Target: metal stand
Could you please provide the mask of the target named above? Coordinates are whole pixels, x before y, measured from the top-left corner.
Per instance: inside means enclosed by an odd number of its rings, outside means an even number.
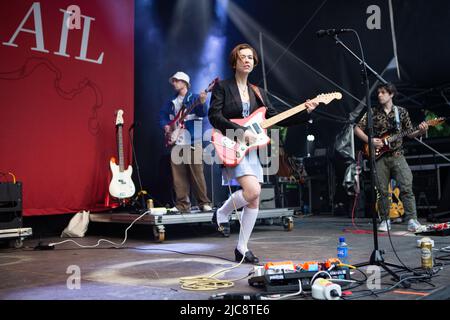
[[[390,274],[391,274],[396,281],[400,281],[402,279],[389,267],[392,267],[403,270],[408,270],[404,266],[396,265],[391,263],[385,262],[383,255],[385,251],[379,249],[378,241],[377,218],[375,207],[375,198],[376,200],[375,189],[377,183],[374,148],[372,139],[373,137],[373,113],[370,100],[370,85],[367,70],[368,69],[379,79],[384,83],[387,82],[371,68],[365,62],[363,50],[361,43],[360,44],[362,59],[360,58],[346,46],[342,42],[335,34],[334,37],[335,41],[348,51],[359,61],[363,68],[362,72],[366,90],[367,120],[368,134],[369,156],[369,166],[371,174],[371,190],[370,197],[372,205],[371,211],[372,215],[373,237],[374,249],[371,254],[369,261],[353,265],[356,267],[361,267],[371,265],[375,265],[381,267]],[[408,282],[404,281],[403,284],[404,287],[411,287]],[[355,33],[359,42],[359,34],[354,30],[351,31]]]
[[[133,141],[133,137],[131,134],[131,130],[132,131],[134,136],[134,129],[136,126],[134,123],[129,129],[129,139],[132,150],[132,152],[134,159],[135,169],[136,175],[138,179],[139,187],[140,188],[136,195],[132,200],[131,206],[134,207],[137,212],[144,211],[147,209],[146,200],[148,193],[147,191],[143,189],[138,161]]]

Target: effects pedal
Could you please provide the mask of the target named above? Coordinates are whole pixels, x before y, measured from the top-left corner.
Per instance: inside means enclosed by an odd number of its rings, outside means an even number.
[[[317,274],[321,271],[327,272],[332,278],[339,279],[350,279],[350,271],[348,267],[338,266],[342,263],[337,259],[329,259],[324,262],[310,261],[299,264],[294,264],[290,261],[278,262],[272,262],[266,263],[264,267],[259,266],[254,268],[254,274],[248,281],[249,285],[257,288],[261,288],[270,293],[282,293],[295,292],[299,290],[299,282],[301,282],[302,288],[304,290],[311,290],[312,286],[311,280],[315,275],[317,279],[324,276]]]

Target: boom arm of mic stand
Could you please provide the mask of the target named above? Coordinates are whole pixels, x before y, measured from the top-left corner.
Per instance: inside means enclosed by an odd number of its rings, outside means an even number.
[[[339,39],[337,35],[334,35],[333,38],[335,39],[336,43],[342,46],[343,47],[358,60],[361,65],[365,66],[365,68],[371,72],[381,83],[386,84],[387,84],[387,81],[383,78],[374,70],[369,66],[368,67],[367,63],[360,58],[349,48]]]

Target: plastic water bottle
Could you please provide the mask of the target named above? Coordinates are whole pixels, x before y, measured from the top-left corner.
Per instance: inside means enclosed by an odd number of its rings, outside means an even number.
[[[345,237],[339,237],[339,243],[337,247],[337,257],[343,264],[347,264],[349,263],[348,258],[348,246],[346,242],[345,241]]]

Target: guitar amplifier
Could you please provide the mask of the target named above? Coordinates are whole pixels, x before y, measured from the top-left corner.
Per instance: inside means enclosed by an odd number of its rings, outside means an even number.
[[[9,182],[5,183],[0,183],[0,229],[5,229],[22,228],[22,183],[18,182],[14,183]]]

